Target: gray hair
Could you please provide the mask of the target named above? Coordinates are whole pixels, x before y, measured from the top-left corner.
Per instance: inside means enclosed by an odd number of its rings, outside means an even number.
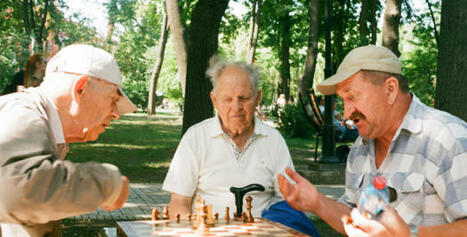
[[[246,71],[249,76],[251,82],[253,86],[254,93],[256,96],[258,89],[259,76],[260,74],[258,68],[250,64],[243,62],[230,62],[224,61],[213,55],[209,62],[209,67],[206,72],[206,75],[211,78],[211,80],[213,87],[214,92],[219,82],[219,75],[223,72],[225,68],[233,66],[241,68]]]

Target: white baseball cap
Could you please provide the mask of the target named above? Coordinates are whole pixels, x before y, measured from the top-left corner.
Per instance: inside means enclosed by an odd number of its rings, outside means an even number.
[[[47,65],[44,79],[63,76],[66,73],[72,73],[86,75],[101,79],[117,85],[122,95],[117,104],[118,109],[120,114],[130,113],[137,109],[135,105],[130,101],[121,88],[121,76],[119,68],[113,56],[104,50],[89,45],[75,44],[63,48],[54,56],[49,60]]]
[[[402,66],[397,56],[390,50],[384,47],[371,45],[353,49],[347,54],[338,68],[336,73],[316,86],[318,91],[325,95],[336,94],[337,84],[347,79],[361,70],[367,70],[385,72],[390,73],[401,74],[402,70]]]

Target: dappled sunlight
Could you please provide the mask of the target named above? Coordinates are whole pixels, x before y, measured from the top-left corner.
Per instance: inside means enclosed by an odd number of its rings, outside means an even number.
[[[164,162],[156,163],[150,162],[146,162],[142,164],[143,166],[151,168],[169,168],[170,164],[170,162]]]

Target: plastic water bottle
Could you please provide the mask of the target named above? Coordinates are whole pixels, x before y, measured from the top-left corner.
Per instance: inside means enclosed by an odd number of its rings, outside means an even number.
[[[360,196],[358,207],[359,211],[366,217],[370,219],[377,219],[384,209],[389,202],[389,193],[388,189],[386,185],[386,180],[383,176],[377,175],[374,179],[371,185],[366,188]]]

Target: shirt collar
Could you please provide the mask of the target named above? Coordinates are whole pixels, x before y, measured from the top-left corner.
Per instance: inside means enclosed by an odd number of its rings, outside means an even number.
[[[40,87],[36,88],[35,89],[40,97],[41,101],[46,113],[46,115],[48,118],[49,127],[51,128],[52,134],[55,140],[56,144],[61,144],[65,143],[64,135],[61,121],[59,116],[57,107],[55,105],[49,96],[45,92],[44,93]]]
[[[413,94],[411,93],[412,97],[412,101],[411,103],[408,111],[404,117],[404,119],[401,125],[401,130],[405,130],[411,133],[415,134],[421,132],[422,128],[422,124],[423,110],[422,104],[418,98]]]
[[[222,128],[219,115],[217,113],[214,118],[214,121],[215,119],[213,126],[209,129],[211,130],[210,133],[211,137],[216,137],[222,135],[226,133],[222,130]],[[264,127],[265,126],[255,115],[254,119],[255,117],[254,129],[252,135],[254,134],[255,135],[267,136],[267,134]]]

